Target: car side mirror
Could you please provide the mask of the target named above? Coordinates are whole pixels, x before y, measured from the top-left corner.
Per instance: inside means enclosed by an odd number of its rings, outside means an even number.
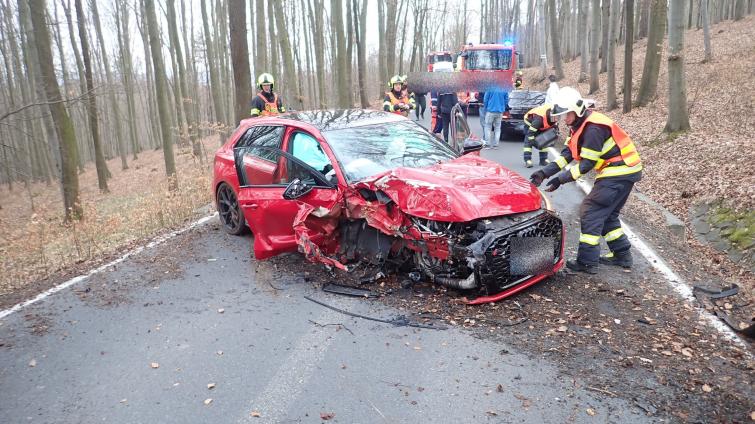
[[[299,198],[305,195],[311,191],[313,187],[309,185],[297,178],[294,178],[287,186],[283,193],[282,197],[287,200],[294,200]]]
[[[463,154],[467,154],[473,152],[482,150],[483,146],[482,142],[479,140],[475,139],[467,138],[464,142],[462,155]]]

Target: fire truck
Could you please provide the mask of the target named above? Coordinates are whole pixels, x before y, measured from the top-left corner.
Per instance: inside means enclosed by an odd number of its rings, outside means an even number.
[[[473,45],[471,44],[463,46],[458,56],[456,65],[457,71],[474,73],[483,72],[499,72],[504,74],[506,79],[511,81],[513,86],[514,73],[518,68],[518,59],[516,50],[512,42],[506,41],[499,44],[481,44]],[[474,114],[479,113],[479,108],[482,103],[482,99],[477,92],[462,92],[458,94],[459,100],[467,103],[468,107],[468,114]]]
[[[427,67],[428,72],[433,72],[433,68],[436,63],[447,62],[450,64],[453,62],[453,57],[451,53],[447,51],[433,51],[428,54],[426,59]]]

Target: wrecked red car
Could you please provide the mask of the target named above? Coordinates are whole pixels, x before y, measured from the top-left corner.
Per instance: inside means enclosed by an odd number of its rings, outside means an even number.
[[[384,111],[354,109],[287,113],[279,116],[244,120],[216,154],[214,165],[214,191],[221,222],[228,233],[239,234],[250,228],[254,236],[254,254],[258,260],[299,249],[308,260],[348,271],[361,263],[390,272],[412,271],[431,281],[466,293],[470,303],[482,303],[505,298],[555,273],[563,266],[563,222],[549,207],[546,199],[528,180],[498,164],[478,156],[482,144],[471,135],[464,116],[458,109],[452,115],[450,146],[410,120]]]

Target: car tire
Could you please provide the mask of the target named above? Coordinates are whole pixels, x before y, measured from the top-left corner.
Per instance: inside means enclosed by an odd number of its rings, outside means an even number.
[[[241,210],[236,194],[230,185],[223,183],[219,185],[216,194],[216,204],[222,226],[226,232],[231,235],[240,235],[246,233],[248,229],[246,225],[245,218]]]

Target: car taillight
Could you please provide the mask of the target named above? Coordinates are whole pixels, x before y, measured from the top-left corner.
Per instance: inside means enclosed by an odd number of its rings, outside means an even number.
[[[506,112],[503,112],[502,117],[504,119],[509,119],[510,117],[510,113],[508,111],[504,111]]]

